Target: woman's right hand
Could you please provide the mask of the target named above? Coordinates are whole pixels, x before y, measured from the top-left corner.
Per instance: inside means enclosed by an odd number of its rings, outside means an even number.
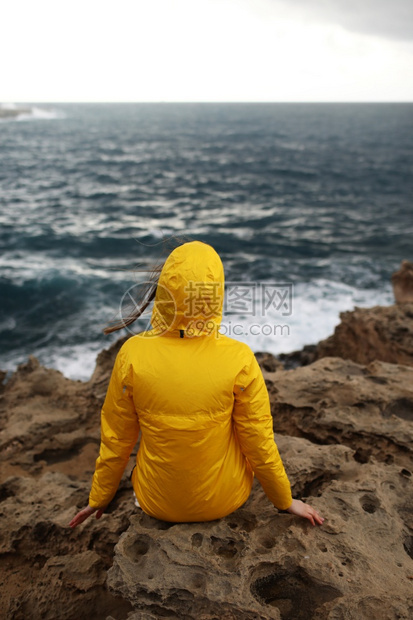
[[[88,518],[93,514],[96,513],[96,518],[99,519],[102,515],[105,509],[101,509],[93,508],[88,505],[87,507],[78,512],[74,518],[73,518],[69,524],[72,529],[76,527]]]
[[[289,512],[296,515],[307,519],[311,522],[313,526],[317,524],[322,525],[324,518],[320,516],[317,510],[311,507],[310,505],[303,502],[301,500],[293,499],[291,506],[286,510]]]

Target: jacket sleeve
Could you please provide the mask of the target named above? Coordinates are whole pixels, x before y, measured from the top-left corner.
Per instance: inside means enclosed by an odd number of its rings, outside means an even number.
[[[94,508],[102,508],[107,506],[115,494],[132,451],[138,439],[140,427],[132,396],[132,383],[129,378],[130,373],[128,368],[127,357],[122,348],[117,355],[103,407],[101,413],[101,442],[99,455],[96,461],[96,466],[89,498],[89,505]]]
[[[234,401],[233,420],[235,429],[243,454],[248,460],[255,474],[271,502],[280,510],[284,510],[291,506],[292,500],[290,484],[274,439],[273,424],[271,413],[268,393],[262,373],[255,356],[251,353],[251,359],[237,376],[234,388],[235,403]]]

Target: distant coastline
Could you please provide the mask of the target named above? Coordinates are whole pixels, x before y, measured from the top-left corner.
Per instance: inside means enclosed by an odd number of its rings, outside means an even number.
[[[9,107],[11,108],[0,107],[0,119],[9,118],[14,118],[23,114],[29,114],[32,112],[31,108],[25,107]]]

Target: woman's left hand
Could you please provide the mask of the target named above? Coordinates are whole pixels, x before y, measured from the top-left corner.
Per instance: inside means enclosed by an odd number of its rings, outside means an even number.
[[[84,521],[90,516],[96,512],[96,518],[99,519],[102,515],[105,509],[103,508],[101,509],[93,508],[88,505],[87,507],[77,513],[77,515],[73,518],[69,524],[70,527],[73,528],[80,524]]]

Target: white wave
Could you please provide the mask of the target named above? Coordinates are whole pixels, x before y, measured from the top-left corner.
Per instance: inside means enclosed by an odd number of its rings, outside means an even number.
[[[301,151],[305,150],[305,146],[301,143],[294,141],[281,141],[277,143],[279,147],[289,150],[296,150]]]
[[[276,355],[302,349],[306,344],[315,344],[333,334],[335,328],[340,322],[339,312],[352,310],[356,307],[371,307],[377,305],[389,305],[393,303],[393,295],[390,285],[386,290],[359,289],[337,282],[320,279],[311,282],[298,284],[294,287],[291,316],[283,316],[274,310],[261,317],[257,311],[255,316],[232,315],[224,317],[220,332],[248,344],[254,352],[266,351]],[[65,347],[39,356],[43,364],[56,368],[69,378],[87,381],[95,368],[96,358],[102,347],[97,343],[86,343]],[[105,344],[105,349],[117,338],[115,333]],[[235,325],[241,326],[240,333],[233,334]],[[251,329],[254,324],[255,329]]]
[[[38,359],[41,365],[58,370],[69,379],[85,381],[89,380],[95,368],[97,356],[102,349],[109,347],[111,343],[110,338],[103,348],[101,344],[89,342],[80,345],[76,345],[46,349],[40,349],[24,352],[21,351],[11,357],[3,359],[0,365],[0,369],[7,372],[10,377],[15,372],[18,366],[27,362],[29,355],[31,355]]]
[[[49,108],[40,108],[36,106],[32,106],[28,114],[23,113],[15,119],[19,121],[36,120],[48,120],[61,119],[67,117],[62,111]]]
[[[340,322],[340,312],[353,310],[355,306],[362,307],[371,307],[377,305],[389,305],[395,302],[390,285],[384,290],[359,289],[341,283],[322,279],[318,279],[308,283],[300,283],[294,286],[292,299],[291,314],[285,316],[271,308],[263,314],[256,305],[254,316],[238,315],[231,315],[225,316],[220,331],[237,340],[244,342],[249,345],[254,352],[265,351],[276,355],[302,349],[306,345],[315,344],[333,334],[335,328]]]
[[[102,347],[96,343],[85,343],[80,345],[66,346],[50,352],[46,355],[39,355],[40,362],[48,367],[54,368],[58,370],[67,377],[73,380],[80,380],[85,381],[89,380],[94,370],[96,363],[96,358]]]
[[[84,261],[77,260],[70,257],[63,257],[59,259],[59,269],[57,269],[54,257],[41,252],[34,254],[30,252],[6,252],[0,256],[0,271],[2,276],[11,280],[15,286],[23,286],[32,280],[48,280],[58,277],[64,277],[73,278],[78,277],[107,279],[113,281],[125,282],[125,289],[136,279],[134,269],[130,261],[121,259],[116,261],[112,259],[95,261],[91,259]]]
[[[253,316],[238,314],[225,315],[220,332],[249,345],[254,352],[265,351],[277,355],[302,349],[304,345],[315,344],[333,334],[335,328],[340,322],[340,312],[351,310],[356,306],[361,307],[384,306],[394,304],[394,298],[390,285],[382,290],[357,288],[338,282],[323,279],[319,279],[308,283],[299,283],[294,286],[292,299],[291,314],[283,316],[278,310],[270,309],[263,314],[257,304]],[[124,333],[120,333],[99,342],[85,342],[81,344],[64,346],[55,345],[47,349],[35,350],[31,352],[43,365],[57,369],[70,379],[88,381],[94,371],[97,354],[108,346]],[[18,364],[27,361],[28,354],[20,353],[12,359],[2,361],[1,368],[13,372]],[[110,315],[110,308],[103,308],[106,317]],[[12,323],[0,327],[12,329]]]
[[[1,321],[0,322],[0,332],[5,331],[12,331],[16,326],[16,320],[12,317],[8,317]]]

